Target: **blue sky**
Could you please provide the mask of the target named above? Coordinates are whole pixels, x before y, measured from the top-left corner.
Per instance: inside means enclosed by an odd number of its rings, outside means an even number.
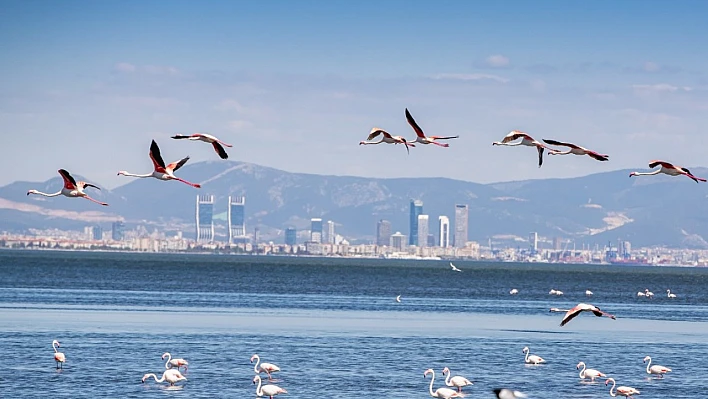
[[[128,181],[114,176],[118,170],[145,173],[152,168],[147,153],[151,138],[157,140],[167,161],[190,155],[193,162],[216,159],[209,145],[169,140],[172,133],[210,132],[233,144],[231,158],[298,172],[391,177],[406,176],[443,176],[479,182],[585,175],[592,172],[628,168],[646,169],[649,160],[662,159],[686,166],[706,166],[704,146],[695,145],[708,121],[708,55],[706,49],[708,3],[700,1],[662,2],[657,1],[587,2],[547,1],[379,1],[375,2],[327,1],[68,1],[29,1],[1,1],[0,28],[0,131],[3,138],[0,185],[17,180],[46,180],[63,167],[108,188]],[[610,155],[611,162],[599,163],[587,157],[553,157],[539,170],[533,148],[493,148],[491,144],[513,129],[523,130],[535,137],[570,141]],[[408,157],[400,146],[358,146],[374,125],[413,139],[414,135],[404,119],[406,106],[429,135],[461,135],[449,148],[417,146]]]

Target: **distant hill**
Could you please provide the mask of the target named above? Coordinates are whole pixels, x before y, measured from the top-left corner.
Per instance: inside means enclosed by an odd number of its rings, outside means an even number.
[[[430,232],[436,232],[438,215],[447,215],[454,225],[454,203],[469,204],[469,239],[484,242],[493,237],[517,238],[521,247],[529,232],[536,231],[540,236],[570,238],[590,244],[627,239],[637,246],[660,245],[707,248],[708,228],[708,184],[697,184],[684,177],[656,176],[628,178],[629,171],[623,170],[567,179],[547,179],[485,184],[440,178],[397,178],[389,179],[301,174],[235,161],[211,161],[187,165],[180,174],[184,179],[201,183],[203,188],[198,190],[178,182],[160,182],[153,179],[126,179],[126,184],[113,190],[93,191],[93,197],[109,203],[111,207],[102,207],[81,199],[29,197],[25,195],[29,187],[50,192],[61,188],[61,178],[57,177],[42,183],[16,182],[0,188],[0,230],[20,231],[32,227],[52,227],[75,228],[91,223],[108,224],[110,220],[124,218],[128,224],[143,223],[184,228],[188,234],[193,228],[196,194],[215,194],[215,216],[225,218],[228,195],[245,195],[249,230],[258,223],[265,239],[274,238],[284,228],[292,225],[307,230],[311,216],[335,221],[338,233],[348,238],[374,239],[376,221],[383,218],[392,221],[394,231],[408,232],[409,201],[413,198],[424,201],[424,213],[431,215]],[[708,175],[706,168],[691,168],[698,175]]]

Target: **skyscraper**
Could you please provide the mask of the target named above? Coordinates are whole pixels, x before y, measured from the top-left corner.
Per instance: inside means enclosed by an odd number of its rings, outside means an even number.
[[[439,216],[438,237],[439,246],[445,248],[450,247],[449,236],[450,231],[449,224],[449,218],[446,216]]]
[[[329,220],[326,223],[326,227],[325,242],[329,244],[335,244],[335,225],[333,221]]]
[[[214,239],[213,212],[214,202],[214,195],[197,195],[196,208],[196,238],[197,242],[212,242]]]
[[[390,221],[381,218],[377,224],[377,246],[386,246],[390,245],[390,239],[392,231],[392,227]]]
[[[529,250],[535,253],[538,249],[538,236],[537,232],[533,232],[529,234]]]
[[[101,227],[97,225],[92,227],[92,239],[95,240],[102,240],[103,238],[103,231]]]
[[[310,241],[317,243],[322,243],[322,234],[323,226],[321,218],[311,218],[311,226]]]
[[[406,246],[405,241],[406,243],[406,236],[399,232],[394,233],[396,234],[391,235],[390,240],[390,246],[394,249],[398,251],[402,251],[404,250]]]
[[[228,199],[227,220],[228,226],[228,239],[230,244],[236,241],[244,242],[246,237],[245,214],[245,196],[229,196]]]
[[[464,248],[468,239],[468,205],[464,204],[455,204],[455,221],[454,246],[458,248]]]
[[[124,237],[124,223],[121,221],[117,221],[112,223],[112,240],[117,241],[122,241]]]
[[[417,223],[417,233],[418,231],[417,245],[421,247],[427,247],[428,243],[429,225],[429,216],[422,214],[418,216]]]
[[[288,245],[293,246],[297,244],[297,230],[293,227],[287,227],[285,231],[285,244]]]
[[[409,241],[409,245],[418,245],[418,216],[423,213],[423,202],[419,200],[410,200],[410,210]]]

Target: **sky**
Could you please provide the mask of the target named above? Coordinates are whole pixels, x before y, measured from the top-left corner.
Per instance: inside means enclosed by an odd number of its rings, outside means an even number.
[[[229,158],[295,172],[376,177],[445,177],[483,183],[500,181],[573,176],[627,168],[646,170],[650,160],[661,159],[685,166],[707,166],[704,126],[708,126],[708,22],[708,1],[621,1],[572,2],[564,1],[292,1],[84,1],[0,0],[0,151],[0,186],[15,181],[45,181],[61,167],[110,189],[129,181],[115,174],[120,170],[146,174],[153,169],[147,154],[151,139],[156,139],[167,162],[191,155],[190,163],[219,159],[208,144],[169,139],[176,133],[209,132],[232,144]],[[610,155],[609,163],[571,155],[550,157],[538,169],[536,150],[528,147],[494,147],[490,145],[515,128],[535,137],[567,141]],[[418,145],[407,155],[404,148],[392,145],[358,146],[374,126],[413,140],[414,134],[404,119],[406,107],[428,135],[460,135],[448,148]]]

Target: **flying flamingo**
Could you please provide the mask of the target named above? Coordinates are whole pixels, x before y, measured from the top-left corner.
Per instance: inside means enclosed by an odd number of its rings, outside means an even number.
[[[462,387],[470,385],[473,385],[473,383],[467,379],[461,376],[457,376],[451,377],[451,373],[448,367],[445,367],[442,372],[444,377],[447,372],[447,376],[445,380],[445,385],[453,387],[451,386],[457,387],[457,392],[462,392]]]
[[[171,355],[168,351],[160,357],[164,360],[166,356],[168,359],[165,364],[165,369],[169,369],[175,366],[179,371],[180,367],[184,367],[186,372],[188,366],[188,362],[185,359],[179,358],[172,359]]]
[[[628,398],[633,398],[632,395],[636,395],[640,394],[640,391],[634,388],[625,386],[621,386],[616,388],[616,394],[612,391],[615,389],[616,381],[612,378],[607,378],[604,385],[608,385],[611,380],[612,386],[610,389],[610,396],[615,397],[618,395],[624,396]]]
[[[667,297],[670,298],[675,298],[677,297],[676,294],[671,293],[671,290],[669,289],[667,289]]]
[[[404,144],[408,153],[409,153],[409,147],[415,147],[415,145],[407,142],[405,138],[401,136],[393,136],[389,133],[382,129],[374,127],[367,138],[367,141],[361,141],[358,145],[373,145],[382,143],[395,144]],[[374,142],[371,141],[380,135],[382,135],[382,139],[380,141]]]
[[[561,322],[559,326],[563,326],[584,311],[589,311],[599,317],[605,316],[615,320],[617,318],[615,316],[600,310],[600,308],[593,305],[589,304],[580,303],[566,313]]]
[[[582,380],[583,379],[589,378],[592,382],[594,382],[596,378],[602,377],[606,377],[607,376],[603,373],[597,370],[593,369],[586,369],[586,366],[584,362],[581,362],[576,365],[576,369],[579,369],[582,365],[582,370],[580,371],[579,376]]]
[[[154,373],[150,373],[146,374],[142,377],[143,384],[148,377],[153,377],[156,382],[160,383],[166,381],[172,386],[177,382],[188,379],[182,375],[179,370],[173,369],[169,369],[164,371],[161,378],[159,380]]]
[[[555,308],[550,308],[549,312],[561,312],[565,313],[569,311],[568,309],[561,309],[557,308],[553,307]]]
[[[103,202],[98,201],[88,196],[83,190],[87,187],[92,187],[100,190],[100,188],[92,184],[81,181],[77,182],[69,172],[64,169],[59,169],[58,172],[62,177],[64,181],[64,187],[59,192],[48,194],[33,189],[28,191],[26,195],[35,194],[47,197],[53,197],[61,195],[73,198],[84,198],[104,206],[108,206],[108,204]]]
[[[194,141],[201,141],[209,143],[213,146],[218,155],[223,159],[227,159],[228,155],[222,146],[222,145],[230,148],[232,145],[224,142],[212,135],[203,133],[197,133],[190,135],[186,135],[178,134],[170,138],[177,139],[186,139]]]
[[[424,373],[424,379],[428,374],[432,374],[432,378],[429,387],[429,392],[432,397],[437,398],[447,399],[454,398],[459,398],[464,397],[464,394],[456,391],[452,389],[443,387],[439,388],[435,391],[433,391],[433,386],[435,378],[435,374],[433,369],[427,369]]]
[[[530,352],[529,347],[524,347],[522,351],[525,355],[525,363],[528,364],[532,364],[537,365],[541,363],[547,363],[544,359],[539,356],[535,355],[530,355]]]
[[[649,374],[656,374],[660,377],[658,378],[663,378],[663,374],[673,371],[671,369],[664,366],[656,365],[650,367],[652,361],[650,356],[646,356],[643,360],[643,362],[648,362],[647,366],[646,371]]]
[[[672,176],[684,175],[690,178],[696,182],[706,182],[706,179],[697,177],[692,174],[689,169],[682,167],[676,166],[668,162],[663,161],[659,160],[654,160],[649,163],[649,168],[655,168],[657,165],[662,167],[652,172],[631,172],[629,177],[635,176],[648,175],[654,175],[662,173]]]
[[[54,354],[54,360],[55,360],[57,364],[56,368],[59,369],[63,369],[63,364],[66,360],[65,354],[61,352],[58,352],[57,347],[60,347],[60,343],[56,340],[53,340],[52,345],[55,353]]]
[[[455,266],[451,261],[450,263],[451,269],[452,271],[461,272],[461,270]]]
[[[503,138],[501,142],[493,142],[492,145],[516,146],[523,145],[527,146],[536,147],[538,152],[538,156],[539,162],[538,166],[541,167],[543,162],[543,155],[544,149],[552,150],[552,149],[539,142],[529,135],[527,133],[515,130],[513,130]],[[520,138],[523,139],[519,142],[515,143],[510,143]]]
[[[415,121],[409,112],[407,107],[405,111],[406,118],[410,126],[412,127],[416,134],[416,138],[415,142],[422,144],[434,144],[443,147],[449,147],[449,144],[445,143],[439,143],[435,140],[440,140],[455,139],[460,137],[458,136],[426,136],[423,131]]]
[[[561,142],[560,141],[543,139],[544,143],[551,145],[569,147],[570,149],[566,151],[561,151],[553,149],[549,149],[549,155],[564,155],[568,154],[581,155],[587,155],[599,161],[608,161],[609,155],[602,154],[589,150],[585,148],[571,143]]]
[[[288,392],[284,389],[272,384],[262,385],[261,377],[257,374],[253,379],[253,383],[258,385],[256,389],[256,395],[260,397],[261,396],[267,396],[271,399],[275,396],[279,394],[284,394]]]
[[[505,388],[500,388],[502,389],[494,389],[493,391],[498,399],[514,399],[527,398],[527,395],[519,391],[509,389]]]
[[[154,164],[154,170],[152,173],[140,175],[138,174],[132,174],[125,171],[119,171],[117,175],[121,175],[142,178],[153,177],[160,180],[176,180],[184,183],[196,188],[201,188],[199,184],[192,183],[175,176],[173,173],[183,166],[189,159],[189,157],[185,157],[179,161],[165,165],[160,153],[160,150],[156,142],[152,140],[149,154]]]
[[[268,376],[269,381],[273,381],[271,374],[272,373],[280,371],[280,368],[274,364],[263,362],[265,363],[260,363],[260,358],[256,353],[251,357],[250,362],[253,363],[254,359],[258,360],[254,366],[254,372],[258,374],[265,372]]]

